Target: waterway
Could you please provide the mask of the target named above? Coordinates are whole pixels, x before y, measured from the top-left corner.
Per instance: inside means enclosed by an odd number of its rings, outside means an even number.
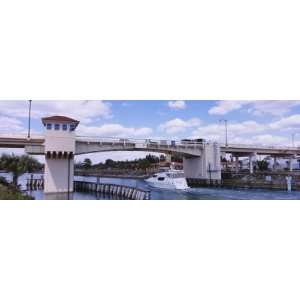
[[[269,200],[275,199],[276,200],[282,199],[283,200],[293,200],[300,199],[300,191],[294,191],[290,192],[259,189],[239,189],[217,188],[191,188],[187,191],[158,189],[150,186],[142,179],[106,178],[101,177],[100,183],[108,183],[124,185],[140,188],[151,191],[151,199],[168,200],[172,199],[177,200],[202,200],[206,199],[210,200],[251,200],[249,199],[258,200],[262,199]],[[73,200],[94,200],[113,199],[109,196],[105,196],[100,194],[83,192],[73,192]],[[31,195],[36,199],[40,200],[44,198],[43,190],[33,191],[27,193]],[[19,179],[19,183],[24,191],[26,188],[26,181],[30,174],[24,174]],[[76,180],[91,182],[96,182],[96,177],[92,177],[75,176]],[[1,173],[0,175],[11,181],[11,175],[6,173]],[[40,178],[42,174],[34,174],[34,178]]]

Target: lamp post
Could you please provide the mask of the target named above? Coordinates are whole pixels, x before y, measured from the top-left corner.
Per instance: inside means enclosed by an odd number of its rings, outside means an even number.
[[[295,137],[296,133],[292,133],[291,137],[292,135],[292,147],[295,147],[295,142],[294,144],[295,140]]]
[[[28,123],[28,139],[30,139],[31,122],[31,104],[32,100],[29,100],[29,108]]]
[[[225,147],[228,147],[228,130],[227,126],[228,120],[224,119],[220,119],[222,120],[219,120],[219,122],[224,122],[225,128]]]

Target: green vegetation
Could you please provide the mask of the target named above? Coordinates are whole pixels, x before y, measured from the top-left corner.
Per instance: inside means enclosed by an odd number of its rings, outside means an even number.
[[[26,195],[23,195],[19,189],[13,184],[8,183],[5,178],[1,177],[0,178],[0,200],[30,200],[35,199],[30,196]]]
[[[86,158],[83,163],[82,167],[85,169],[90,169],[92,166],[92,161],[88,158]]]
[[[257,166],[259,171],[264,171],[268,170],[268,165],[269,165],[267,161],[263,160],[258,161],[260,160],[256,161]]]
[[[95,171],[100,170],[110,170],[114,169],[123,170],[145,170],[152,167],[153,165],[157,165],[161,161],[165,161],[165,156],[161,154],[161,158],[150,154],[145,157],[145,158],[141,159],[137,159],[130,161],[129,160],[123,161],[115,161],[111,159],[107,159],[104,163],[92,164],[91,159],[87,158],[82,162],[75,164],[75,169],[80,170],[91,170]]]
[[[8,172],[11,172],[13,176],[13,183],[17,188],[18,177],[27,172],[31,173],[34,172],[38,171],[42,169],[43,165],[36,160],[36,159],[26,155],[17,156],[13,154],[9,155],[10,154],[3,154],[0,158],[0,169],[4,170]]]

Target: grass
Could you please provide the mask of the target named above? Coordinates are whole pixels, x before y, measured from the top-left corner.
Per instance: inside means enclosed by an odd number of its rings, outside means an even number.
[[[25,195],[16,187],[12,184],[8,183],[3,177],[0,177],[0,200],[33,200],[34,198],[30,196],[26,195]]]

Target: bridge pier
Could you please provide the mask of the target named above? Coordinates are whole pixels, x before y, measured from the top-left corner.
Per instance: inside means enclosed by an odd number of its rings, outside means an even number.
[[[289,171],[292,172],[293,170],[293,162],[294,156],[290,156],[289,159],[289,166],[288,164],[289,168]]]
[[[172,163],[172,155],[170,154],[165,154],[165,159],[167,160],[164,160],[168,163]]]
[[[276,171],[277,165],[277,158],[275,155],[273,158],[273,170]]]
[[[45,162],[45,185],[44,190],[45,194],[48,193],[69,193],[73,192],[73,184],[74,164],[73,153],[67,153],[64,157],[60,158],[56,157],[59,155],[55,152],[47,152]]]
[[[221,163],[220,148],[217,143],[208,144],[204,145],[203,151],[199,157],[183,157],[183,165],[185,177],[191,179],[198,179],[221,180]]]
[[[256,153],[251,153],[249,157],[249,166],[250,174],[253,174],[253,162],[257,161],[256,160]]]
[[[235,173],[238,173],[239,169],[239,157],[237,156],[235,156]]]

